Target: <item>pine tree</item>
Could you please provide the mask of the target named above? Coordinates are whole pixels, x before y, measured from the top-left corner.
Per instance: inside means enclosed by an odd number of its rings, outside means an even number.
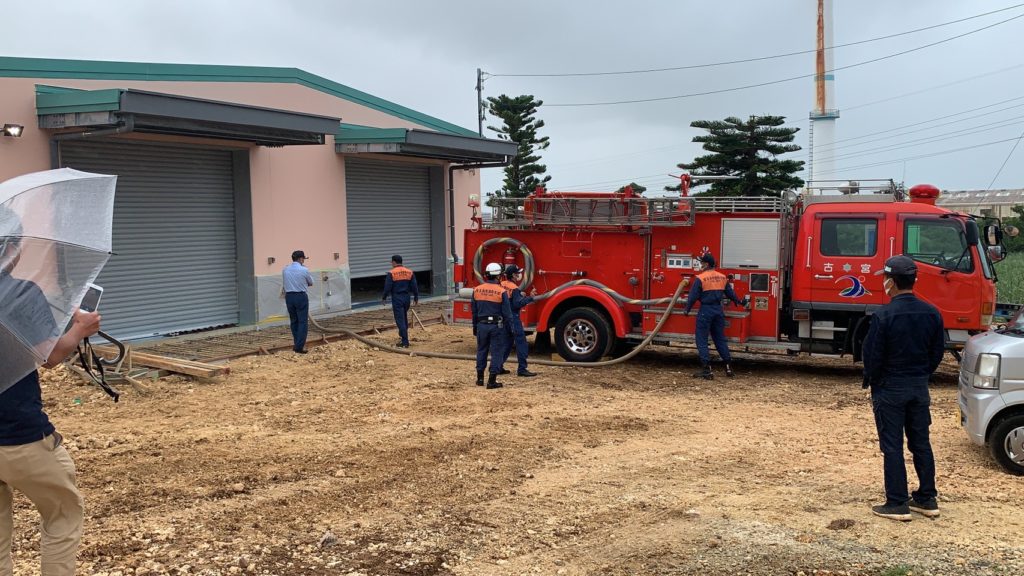
[[[538,137],[538,131],[545,126],[543,121],[535,118],[538,108],[544,103],[530,95],[523,95],[515,97],[501,95],[497,97],[488,97],[488,112],[503,121],[501,129],[489,125],[487,129],[496,132],[499,139],[508,140],[519,143],[517,153],[510,164],[504,170],[505,176],[502,189],[495,192],[496,198],[513,197],[524,197],[533,192],[538,187],[548,182],[551,177],[544,175],[547,166],[536,163],[542,158],[536,153],[549,147],[549,137]]]
[[[697,157],[691,162],[676,165],[681,169],[690,171],[691,176],[714,175],[737,175],[737,179],[714,181],[710,190],[702,193],[717,196],[777,196],[784,190],[802,187],[804,181],[794,175],[802,168],[804,161],[778,159],[780,155],[801,150],[800,146],[791,143],[799,128],[782,127],[785,121],[784,116],[751,116],[746,122],[733,116],[720,121],[701,120],[692,122],[690,126],[706,130],[708,134],[693,137],[693,141],[703,143],[703,149],[711,153]],[[666,191],[678,191],[680,186],[666,187]]]
[[[627,187],[631,187],[634,194],[641,195],[647,190],[647,188],[634,182],[633,182],[621,187],[616,191],[619,193],[623,193]]]

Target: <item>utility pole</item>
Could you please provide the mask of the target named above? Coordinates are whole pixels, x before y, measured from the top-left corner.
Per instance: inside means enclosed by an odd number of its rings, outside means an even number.
[[[482,96],[483,82],[483,72],[479,67],[477,70],[477,80],[476,85],[478,109],[478,132],[480,137],[483,137],[483,123],[485,116],[485,110]]]

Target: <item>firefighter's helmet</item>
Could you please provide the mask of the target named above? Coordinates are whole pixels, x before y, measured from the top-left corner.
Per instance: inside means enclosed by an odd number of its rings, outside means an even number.
[[[497,263],[492,262],[487,265],[485,269],[485,275],[492,278],[495,278],[501,275],[502,271],[501,266]]]
[[[521,271],[517,265],[513,264],[506,265],[504,272],[506,278],[510,278]]]

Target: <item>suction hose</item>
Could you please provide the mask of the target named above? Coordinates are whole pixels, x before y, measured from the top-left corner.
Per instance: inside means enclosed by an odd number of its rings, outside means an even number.
[[[657,302],[666,301],[668,305],[652,332],[634,349],[621,357],[610,360],[594,362],[561,362],[546,360],[530,360],[531,364],[550,366],[589,368],[597,368],[610,366],[624,362],[634,357],[649,345],[661,330],[681,296],[686,286],[686,282],[680,282],[674,294],[670,298],[646,301],[630,301],[635,303],[644,302]],[[457,360],[475,361],[476,357],[472,355],[448,353],[415,351],[405,348],[397,348],[385,345],[347,329],[329,329],[319,324],[311,315],[308,319],[312,325],[323,333],[330,334],[343,334],[351,337],[369,346],[378,348],[385,351],[402,355]],[[567,285],[574,285],[580,282],[593,282],[586,280],[578,280],[559,287],[547,293],[547,297]],[[616,294],[606,289],[611,294]]]

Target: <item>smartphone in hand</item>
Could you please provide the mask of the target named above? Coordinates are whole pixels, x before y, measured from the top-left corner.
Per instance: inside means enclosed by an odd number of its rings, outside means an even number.
[[[90,282],[87,286],[87,291],[80,304],[79,309],[84,312],[96,312],[103,292],[103,288]]]

